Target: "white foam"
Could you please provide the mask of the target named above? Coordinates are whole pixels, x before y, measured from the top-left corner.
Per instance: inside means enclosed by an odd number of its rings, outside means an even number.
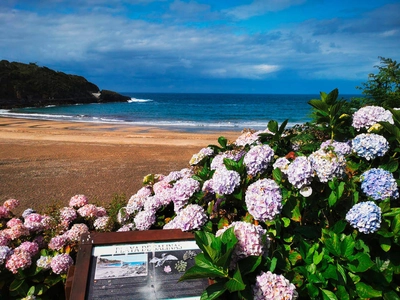
[[[127,102],[132,103],[142,103],[147,102],[151,102],[154,100],[148,99],[143,99],[133,98],[133,97],[129,100],[127,100]]]

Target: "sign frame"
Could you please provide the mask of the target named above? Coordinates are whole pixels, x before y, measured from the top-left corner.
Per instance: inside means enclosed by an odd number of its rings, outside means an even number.
[[[94,248],[98,246],[114,246],[118,247],[118,245],[129,244],[133,245],[138,244],[148,244],[161,243],[195,241],[194,234],[190,232],[184,232],[179,229],[171,229],[169,230],[154,230],[140,231],[118,232],[105,232],[107,233],[92,232],[82,235],[80,241],[76,259],[76,263],[72,271],[67,280],[71,282],[71,286],[70,291],[66,289],[67,295],[67,299],[82,300],[87,299],[89,286],[91,278],[90,273],[93,272],[91,263]]]

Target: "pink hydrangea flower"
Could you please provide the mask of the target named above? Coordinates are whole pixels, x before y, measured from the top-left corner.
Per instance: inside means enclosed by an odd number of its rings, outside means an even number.
[[[18,224],[8,229],[3,230],[7,233],[11,240],[15,240],[21,237],[22,236],[28,236],[30,233],[28,228],[23,225]]]
[[[96,230],[105,230],[107,227],[108,223],[110,219],[108,216],[102,216],[104,217],[100,217],[95,220],[93,225]]]
[[[43,230],[43,223],[42,225],[43,216],[37,213],[31,213],[25,218],[24,223],[25,227],[29,229],[31,231],[35,232]]]
[[[263,272],[258,276],[256,278],[256,283],[253,287],[254,300],[277,299],[285,299],[289,300],[296,299],[298,295],[293,284],[288,281],[284,276],[275,274],[269,271]]]
[[[8,228],[10,228],[17,225],[23,225],[23,223],[21,219],[17,218],[13,218],[9,220],[6,224]]]
[[[6,259],[6,262],[5,267],[14,274],[18,274],[18,269],[22,269],[22,270],[29,267],[30,266],[32,262],[30,253],[26,251],[22,250],[17,251],[13,250],[15,251]]]
[[[78,209],[77,211],[79,215],[85,218],[93,218],[97,217],[98,210],[96,205],[92,204],[86,204]]]
[[[0,246],[7,246],[8,244],[11,240],[11,239],[8,233],[4,230],[2,231],[0,231]]]
[[[141,211],[135,216],[134,221],[136,229],[141,230],[141,231],[150,229],[151,226],[155,223],[156,219],[155,213],[152,211]]]
[[[71,265],[73,265],[73,260],[70,255],[63,253],[65,254],[59,254],[55,256],[52,260],[50,265],[53,272],[57,274],[62,274],[66,273]]]
[[[6,200],[3,204],[3,206],[7,208],[8,210],[12,210],[18,207],[19,205],[19,200],[15,199],[10,199]]]
[[[60,218],[62,222],[69,223],[76,219],[77,218],[77,214],[76,210],[72,207],[64,207],[60,209]]]
[[[32,256],[36,255],[39,251],[39,247],[37,243],[33,242],[26,241],[22,243],[21,244],[21,245],[16,248],[16,250],[19,249],[23,250],[27,252]]]
[[[68,240],[67,236],[62,235],[58,235],[58,236],[53,237],[50,241],[48,245],[49,249],[59,251],[57,250],[61,250],[67,243],[67,239]]]
[[[84,195],[79,195],[81,194],[73,196],[70,200],[69,205],[71,207],[73,207],[78,208],[88,204],[88,198]]]
[[[87,225],[82,223],[78,223],[80,224],[74,224],[71,228],[71,229],[66,232],[65,233],[64,235],[66,236],[68,240],[75,242],[77,242],[79,241],[82,234],[89,233],[89,229]]]
[[[0,206],[0,219],[3,218],[7,218],[9,215],[9,210],[5,207],[4,206]]]

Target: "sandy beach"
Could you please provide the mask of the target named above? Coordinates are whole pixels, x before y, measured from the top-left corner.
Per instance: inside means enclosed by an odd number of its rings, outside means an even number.
[[[143,177],[150,173],[166,174],[189,166],[188,163],[193,154],[210,144],[217,144],[218,136],[224,136],[230,140],[235,140],[241,132],[211,132],[201,133],[183,132],[152,127],[134,127],[126,125],[35,120],[8,118],[0,117],[0,202],[12,198],[18,199],[21,203],[18,213],[29,207],[42,212],[52,205],[67,205],[70,198],[76,194],[83,194],[89,197],[91,202],[103,205],[109,203],[114,194],[123,194],[129,197],[141,187]]]

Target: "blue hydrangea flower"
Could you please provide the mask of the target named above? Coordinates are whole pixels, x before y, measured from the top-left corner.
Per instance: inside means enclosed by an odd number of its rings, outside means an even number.
[[[305,186],[307,186],[311,183],[313,175],[313,170],[309,161],[306,156],[299,156],[290,164],[287,171],[288,181],[297,188],[300,189]]]
[[[376,106],[366,106],[361,108],[353,114],[353,121],[352,125],[358,132],[361,128],[368,129],[375,124],[381,121],[385,121],[394,124],[393,119],[392,113],[390,111],[386,110],[382,107]]]
[[[269,179],[261,179],[248,186],[245,197],[245,201],[249,212],[255,219],[260,221],[273,220],[276,215],[280,213],[282,206],[282,198],[281,191],[278,185],[273,180]]]
[[[388,171],[378,168],[373,168],[361,174],[361,189],[367,196],[371,197],[375,200],[383,200],[388,198],[392,198],[397,199],[399,196],[398,187],[396,181],[393,176],[393,174]]]
[[[221,195],[228,195],[233,193],[236,188],[240,185],[240,174],[237,172],[232,170],[228,170],[225,168],[220,168],[215,171],[215,172],[212,178],[212,187],[211,187],[214,192]]]
[[[375,203],[371,201],[361,202],[356,204],[350,209],[346,215],[346,219],[352,227],[357,229],[361,232],[367,234],[372,233],[376,231],[380,228],[381,220],[381,209]]]
[[[377,134],[369,133],[371,134],[360,134],[355,137],[352,141],[352,150],[357,153],[357,155],[366,159],[371,160],[375,158],[384,156],[389,149],[389,144],[384,137]]]
[[[0,246],[0,266],[4,263],[6,259],[11,252],[11,249],[7,246]]]
[[[266,145],[258,145],[251,148],[245,156],[244,158],[244,162],[248,174],[254,176],[258,173],[262,172],[268,168],[269,164],[272,160],[274,155],[274,151],[270,146]]]

